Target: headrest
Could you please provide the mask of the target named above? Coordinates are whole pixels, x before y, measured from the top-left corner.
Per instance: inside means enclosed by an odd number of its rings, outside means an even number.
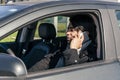
[[[54,25],[49,23],[41,23],[38,30],[39,30],[38,33],[39,31],[39,35],[41,38],[49,40],[55,38],[56,36],[56,31]]]
[[[82,46],[81,50],[85,50],[87,47],[91,42],[91,41],[88,36],[87,32],[83,32],[84,38],[82,45]]]
[[[94,22],[90,15],[76,15],[71,17],[70,16],[70,21],[73,27],[79,26],[79,25],[83,26],[85,31],[89,31],[91,28],[92,26],[93,28],[93,22]]]

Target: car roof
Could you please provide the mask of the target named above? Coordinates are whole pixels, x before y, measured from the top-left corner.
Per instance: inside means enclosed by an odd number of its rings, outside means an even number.
[[[24,14],[25,12],[29,13],[30,10],[35,10],[38,8],[35,9],[35,7],[39,7],[39,9],[50,7],[53,7],[65,5],[70,5],[79,4],[77,5],[82,4],[94,4],[92,5],[96,4],[101,5],[107,5],[105,4],[112,5],[120,5],[118,2],[107,1],[101,0],[33,0],[35,1],[31,0],[32,1],[26,1],[18,2],[14,2],[10,4],[1,5],[4,6],[9,6],[7,7],[14,6],[25,6],[24,10]]]
[[[35,1],[31,0],[33,1],[25,1],[19,2],[15,2],[11,4],[5,4],[8,5],[26,5],[33,6],[31,5],[42,4],[40,5],[45,4],[49,4],[47,5],[52,4],[67,4],[80,3],[85,3],[89,4],[87,3],[92,4],[110,4],[108,5],[112,4],[117,5],[115,4],[120,4],[119,2],[110,0],[33,0]]]

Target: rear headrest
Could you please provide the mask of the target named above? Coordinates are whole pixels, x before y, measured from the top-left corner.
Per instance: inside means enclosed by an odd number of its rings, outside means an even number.
[[[39,30],[38,33],[39,31],[39,36],[44,39],[51,40],[49,39],[54,39],[56,36],[56,31],[54,25],[49,23],[41,23],[38,30]]]

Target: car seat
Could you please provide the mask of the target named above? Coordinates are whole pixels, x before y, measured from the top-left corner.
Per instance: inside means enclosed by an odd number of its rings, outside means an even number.
[[[54,43],[52,43],[52,41],[56,36],[56,31],[54,25],[49,23],[41,23],[38,29],[39,36],[40,36],[42,41],[41,41],[31,49],[31,50],[23,59],[23,60],[26,65],[27,69],[28,69],[34,65],[36,63],[42,59],[45,55],[53,52],[54,51],[56,47]]]

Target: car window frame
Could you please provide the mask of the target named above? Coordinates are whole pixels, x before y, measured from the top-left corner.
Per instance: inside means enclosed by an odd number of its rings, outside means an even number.
[[[103,55],[102,60],[92,62],[88,63],[79,64],[71,66],[66,67],[62,67],[58,69],[59,68],[55,68],[53,72],[53,69],[47,70],[45,70],[45,71],[41,73],[41,71],[37,72],[30,73],[28,74],[28,78],[35,77],[33,76],[37,76],[40,75],[38,76],[42,75],[41,76],[49,74],[52,74],[50,75],[57,73],[62,73],[63,71],[63,73],[67,71],[75,70],[85,68],[87,68],[91,66],[100,65],[105,63],[104,60],[104,49],[102,53],[103,53],[102,57]],[[72,12],[76,13],[83,12],[90,12],[88,11],[92,12],[91,11],[93,12],[98,11],[99,15],[99,19],[100,23],[98,25],[102,27],[102,23],[100,17],[101,19],[100,15],[101,16],[99,11],[97,10],[75,10],[73,11],[67,11],[67,14],[68,13]],[[66,13],[66,12],[63,12],[59,13],[53,14],[49,14],[49,16],[44,15],[46,16],[43,17],[39,19],[49,18],[47,17],[49,17],[58,15]],[[104,47],[104,42],[102,45],[101,43],[103,40],[101,36],[103,35],[101,31],[103,30],[99,31],[100,32],[96,34],[99,34],[99,37],[101,37],[100,42],[99,46],[100,44],[103,50]],[[49,72],[49,73],[46,72],[50,71]],[[101,29],[100,27],[99,29]]]

